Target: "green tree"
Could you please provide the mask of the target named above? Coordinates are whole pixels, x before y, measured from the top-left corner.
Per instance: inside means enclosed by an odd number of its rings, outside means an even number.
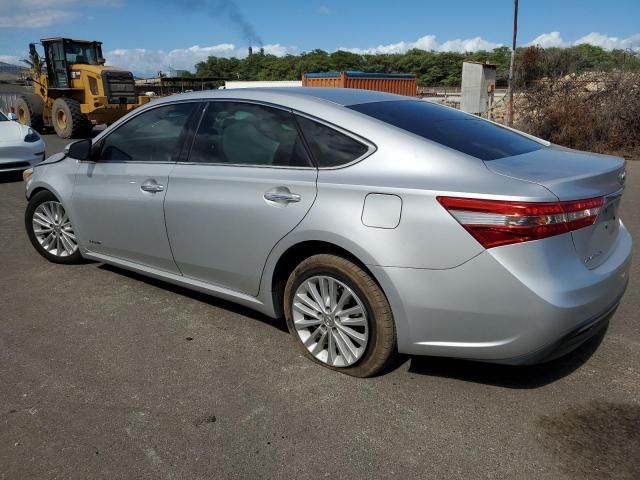
[[[196,65],[196,75],[245,80],[299,80],[304,72],[322,72],[352,70],[386,73],[411,73],[416,75],[420,85],[459,85],[461,81],[462,63],[466,60],[485,62],[496,65],[498,84],[506,84],[510,61],[510,48],[499,47],[490,51],[466,52],[440,52],[412,49],[402,54],[368,54],[362,55],[345,51],[328,52],[318,49],[300,54],[281,57],[267,54],[254,54],[243,59],[233,58],[211,57]],[[590,45],[578,45],[567,48],[552,48],[544,49],[537,47],[518,48],[516,58],[516,80],[525,83],[546,77],[556,77],[574,73],[579,74],[586,71],[640,70],[640,58],[637,52],[617,50],[609,51]]]
[[[43,71],[44,63],[41,58],[37,51],[34,49],[30,52],[29,56],[30,57],[20,60],[28,66],[30,77],[34,78],[38,77]]]
[[[363,56],[350,52],[340,50],[330,54],[330,60],[334,69],[338,71],[345,71],[349,70],[362,71],[366,64]]]

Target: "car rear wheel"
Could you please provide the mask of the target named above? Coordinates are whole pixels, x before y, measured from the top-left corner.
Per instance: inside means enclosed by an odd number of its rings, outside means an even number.
[[[308,358],[329,368],[357,377],[366,377],[376,374],[389,362],[395,353],[396,343],[394,322],[390,307],[384,294],[373,278],[359,266],[344,258],[335,255],[322,254],[312,256],[299,264],[291,274],[285,287],[284,308],[287,325],[299,348]]]
[[[30,199],[25,214],[25,224],[30,241],[35,248],[43,257],[55,263],[69,264],[80,263],[82,259],[78,246],[73,226],[70,219],[63,206],[53,194],[47,191],[40,191]]]

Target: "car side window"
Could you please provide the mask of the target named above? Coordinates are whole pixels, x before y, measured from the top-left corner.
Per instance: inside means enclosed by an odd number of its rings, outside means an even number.
[[[257,166],[306,167],[312,166],[297,128],[293,114],[283,110],[256,104],[237,102],[209,102],[202,118],[193,142],[189,158],[189,162]]]
[[[325,167],[336,167],[350,163],[365,154],[370,147],[330,127],[301,116],[296,116],[303,134],[308,144],[314,159],[320,168]]]
[[[131,161],[158,162],[173,162],[178,154],[180,137],[190,115],[197,103],[177,103],[151,109],[138,115],[119,127],[102,141],[100,152],[100,161]]]

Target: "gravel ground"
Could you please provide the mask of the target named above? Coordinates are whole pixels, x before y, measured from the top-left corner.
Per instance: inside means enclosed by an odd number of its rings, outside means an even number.
[[[97,263],[69,267],[48,263],[30,246],[23,227],[24,189],[16,175],[0,176],[0,479],[31,479],[144,478],[155,479],[268,478],[526,478],[565,479],[640,478],[640,329],[638,324],[640,271],[638,261],[632,266],[630,286],[604,338],[596,338],[569,356],[544,366],[517,368],[443,359],[400,357],[387,374],[368,380],[354,379],[316,366],[299,355],[281,320],[273,320],[229,303]],[[628,185],[621,216],[637,240],[640,236],[640,162],[628,165]],[[66,142],[47,135],[48,154],[58,151]]]

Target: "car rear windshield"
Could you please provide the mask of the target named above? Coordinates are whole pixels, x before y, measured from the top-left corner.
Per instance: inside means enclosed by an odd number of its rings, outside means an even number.
[[[483,160],[492,160],[521,154],[541,149],[543,145],[524,136],[481,119],[430,102],[417,100],[377,102],[353,105],[349,108],[370,116],[434,142]]]

